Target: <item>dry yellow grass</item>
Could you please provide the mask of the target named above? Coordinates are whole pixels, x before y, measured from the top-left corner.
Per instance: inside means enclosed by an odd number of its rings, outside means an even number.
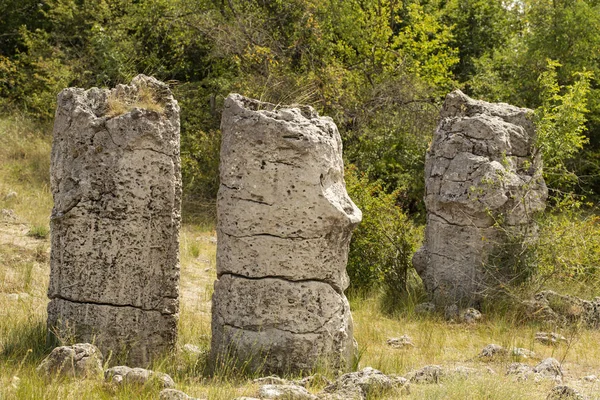
[[[163,103],[159,100],[153,90],[146,86],[141,86],[133,96],[126,96],[119,94],[116,90],[112,90],[109,95],[107,100],[108,108],[106,115],[107,116],[112,118],[126,113],[136,108],[152,111],[156,112],[160,114],[164,113],[165,107]]]

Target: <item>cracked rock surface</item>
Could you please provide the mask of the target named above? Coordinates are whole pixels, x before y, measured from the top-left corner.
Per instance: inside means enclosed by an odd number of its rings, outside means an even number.
[[[48,309],[48,325],[74,335],[81,341],[94,341],[105,354],[126,354],[129,365],[147,365],[154,355],[172,347],[175,343],[178,309],[179,260],[178,233],[180,222],[181,180],[179,146],[179,108],[166,84],[140,74],[128,85],[118,85],[114,90],[66,88],[58,96],[51,161],[51,187],[54,203],[51,219],[51,273],[48,295],[51,300]],[[149,94],[162,111],[154,111],[134,106],[143,93]],[[130,110],[117,115],[109,111],[110,100],[133,104]]]
[[[501,103],[497,104],[474,100],[459,91],[454,91],[447,96],[441,112],[441,119],[426,157],[425,168],[427,222],[424,245],[414,256],[413,263],[434,302],[440,305],[459,303],[463,305],[477,305],[488,281],[502,279],[502,273],[486,267],[491,256],[513,244],[525,243],[536,238],[537,230],[533,217],[536,213],[544,210],[547,196],[547,189],[542,177],[541,155],[534,149],[535,127],[529,118],[530,110]]]
[[[305,372],[314,367],[318,361],[326,360],[339,369],[348,366],[355,352],[351,316],[347,300],[343,293],[349,284],[346,269],[349,243],[352,231],[362,218],[361,212],[348,197],[343,176],[342,144],[337,128],[329,117],[321,117],[310,107],[302,106],[283,108],[232,94],[225,101],[221,127],[222,135],[219,194],[217,204],[218,220],[217,279],[213,297],[212,358],[215,363],[234,353],[238,360],[250,360],[251,368],[268,372]]]

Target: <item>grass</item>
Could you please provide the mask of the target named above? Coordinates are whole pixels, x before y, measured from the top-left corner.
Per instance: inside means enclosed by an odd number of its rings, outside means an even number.
[[[52,204],[47,178],[50,143],[48,127],[34,125],[17,116],[0,120],[0,141],[9,145],[0,147],[0,208],[14,210],[16,220],[0,219],[0,399],[156,399],[159,389],[153,385],[118,388],[99,380],[42,379],[34,369],[56,344],[48,340],[45,327],[49,265],[48,217]],[[410,395],[401,398],[423,399],[545,399],[554,382],[517,381],[504,373],[507,366],[516,359],[510,356],[488,362],[475,357],[485,345],[495,343],[507,347],[522,347],[536,352],[536,359],[519,360],[532,365],[547,357],[554,357],[563,362],[566,383],[574,382],[583,376],[600,373],[600,331],[575,326],[569,329],[521,321],[518,315],[509,312],[489,313],[484,321],[475,325],[450,323],[437,316],[414,315],[412,304],[395,314],[382,312],[382,295],[373,294],[351,299],[355,331],[361,355],[358,367],[370,366],[389,374],[405,375],[410,371],[427,365],[438,364],[449,370],[457,366],[475,367],[479,373],[466,379],[452,375],[435,385],[412,385]],[[185,219],[180,234],[181,266],[181,306],[177,350],[154,363],[153,369],[169,373],[177,383],[177,388],[195,397],[228,400],[240,396],[255,396],[258,389],[248,378],[231,372],[209,375],[207,357],[210,345],[210,300],[216,275],[216,243],[212,214],[203,219],[197,215]],[[535,332],[555,330],[567,337],[567,342],[558,346],[545,346],[534,341]],[[412,337],[415,347],[408,349],[392,349],[385,344],[387,339],[406,334]],[[599,398],[600,383],[577,383],[590,398]],[[397,399],[398,393],[373,395],[370,400]],[[194,345],[201,351],[195,354],[185,350],[186,345]],[[593,219],[582,220],[590,230]],[[333,378],[331,371],[320,371]],[[314,393],[323,385],[310,388]],[[14,191],[16,196],[5,196]]]
[[[115,117],[126,113],[136,108],[152,111],[161,114],[165,112],[165,106],[161,101],[153,89],[147,86],[140,86],[135,94],[130,96],[127,96],[121,93],[116,90],[112,90],[109,95],[107,101],[108,105],[108,109],[106,116],[111,117]]]

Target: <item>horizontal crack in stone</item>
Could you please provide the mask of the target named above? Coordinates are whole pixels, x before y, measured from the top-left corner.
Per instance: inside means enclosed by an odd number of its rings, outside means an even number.
[[[63,296],[57,295],[52,295],[48,297],[52,300],[60,300],[76,304],[88,305],[103,306],[119,308],[132,308],[140,310],[146,312],[156,312],[165,315],[173,315],[172,313],[168,313],[162,312],[156,309],[149,309],[138,306],[131,305],[125,304],[119,304],[99,302],[89,301],[79,301],[67,298]]]

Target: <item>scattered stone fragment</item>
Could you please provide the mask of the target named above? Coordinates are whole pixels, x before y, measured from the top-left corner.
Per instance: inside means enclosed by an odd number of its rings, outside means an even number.
[[[588,398],[582,394],[575,389],[571,387],[564,385],[558,385],[553,388],[549,394],[546,399],[549,400],[585,400]]]
[[[81,343],[70,346],[63,346],[55,348],[52,351],[40,364],[37,368],[37,372],[47,376],[57,376],[55,375],[74,377],[82,377],[93,378],[102,376],[102,367],[103,357],[100,351],[96,346],[86,343]]]
[[[258,395],[262,399],[272,399],[295,400],[317,400],[317,396],[313,395],[304,388],[296,385],[274,384],[268,384],[260,387]]]
[[[341,138],[332,118],[318,116],[314,109],[304,106],[282,107],[232,94],[225,101],[222,116],[222,141],[220,157],[220,184],[217,202],[217,273],[212,304],[212,332],[211,359],[214,365],[230,359],[244,360],[249,370],[267,373],[307,373],[319,363],[327,363],[333,369],[348,369],[356,352],[350,309],[344,292],[349,283],[346,267],[351,233],[362,218],[361,212],[348,196],[345,188]]]
[[[502,103],[497,104],[474,100],[457,90],[447,96],[440,114],[440,120],[425,160],[425,203],[427,210],[427,222],[423,247],[413,256],[413,263],[434,303],[441,305],[457,304],[472,305],[479,303],[485,290],[493,283],[511,279],[510,273],[490,268],[489,258],[501,252],[511,251],[510,246],[520,246],[537,240],[537,230],[534,215],[544,209],[547,191],[542,175],[541,154],[535,150],[535,126],[531,118],[532,111]],[[523,238],[513,244],[512,237]]]
[[[435,304],[434,304],[430,302],[425,302],[416,305],[414,311],[417,314],[426,314],[434,312],[436,309]]]
[[[474,308],[468,308],[462,313],[460,318],[462,322],[469,324],[473,324],[478,322],[482,319],[482,315],[481,312]]]
[[[131,368],[127,366],[117,366],[109,369],[104,372],[104,376],[106,381],[114,383],[118,385],[123,384],[134,384],[143,385],[151,381],[157,382],[161,386],[165,388],[173,388],[175,384],[172,378],[167,374],[146,369],[140,368]]]
[[[490,359],[496,358],[499,357],[504,357],[508,355],[508,350],[502,346],[495,344],[490,344],[486,346],[485,346],[482,350],[478,356],[479,358]]]
[[[398,377],[390,377],[377,370],[370,367],[366,367],[360,371],[345,374],[339,377],[335,382],[324,389],[325,393],[346,393],[346,395],[359,396],[358,398],[366,398],[372,394],[381,394],[393,389],[400,389],[408,383],[406,379],[398,379]]]
[[[195,345],[191,344],[187,343],[189,344],[185,344],[182,348],[183,351],[189,355],[198,356],[199,356],[205,353],[206,352],[199,347]]]
[[[442,367],[438,365],[429,365],[417,370],[409,373],[407,376],[412,383],[422,384],[439,383],[441,379],[446,375]]]
[[[511,349],[511,354],[513,357],[526,359],[529,358],[535,358],[536,354],[532,351],[524,348],[521,348],[515,347]]]
[[[554,358],[546,358],[533,368],[533,372],[540,375],[544,377],[551,377],[553,378],[557,376],[562,376],[563,374],[559,361]]]
[[[581,379],[587,382],[594,382],[598,381],[598,377],[595,375],[589,375],[585,376]]]
[[[515,375],[518,380],[527,380],[529,376],[533,375],[533,370],[529,365],[521,363],[516,362],[510,364],[507,369],[506,375]]]
[[[12,221],[16,221],[17,220],[17,216],[13,209],[1,209],[0,212],[0,220]]]
[[[199,399],[192,397],[181,391],[174,389],[163,389],[159,394],[159,400],[199,400]]]
[[[539,332],[535,334],[535,341],[539,342],[546,345],[557,345],[561,342],[566,342],[567,340],[565,337],[557,333],[553,332],[548,333],[546,332]]]
[[[148,76],[138,75],[127,85],[118,85],[113,89],[90,89],[68,88],[59,93],[53,136],[50,182],[54,205],[50,220],[51,242],[48,318],[49,329],[81,341],[93,342],[105,353],[127,357],[128,366],[147,366],[156,355],[175,348],[179,302],[179,235],[181,196],[180,139],[179,107],[166,84]],[[152,98],[160,111],[138,108],[136,101],[142,95]],[[115,114],[110,106],[118,103],[123,107],[123,114]]]
[[[13,200],[17,198],[17,193],[14,191],[10,191],[4,196],[4,200],[9,201],[9,200]]]
[[[411,338],[407,335],[402,335],[402,336],[395,338],[391,338],[387,340],[387,344],[391,347],[397,349],[411,347],[415,347],[413,343]]]
[[[19,388],[21,380],[18,376],[13,376],[11,379],[11,387],[15,390],[17,390]]]
[[[597,297],[592,300],[584,300],[574,296],[566,295],[562,295],[550,290],[537,293],[532,300],[525,301],[523,304],[527,313],[530,318],[545,322],[564,325],[572,323],[582,322],[591,328],[600,328],[600,297]]]

